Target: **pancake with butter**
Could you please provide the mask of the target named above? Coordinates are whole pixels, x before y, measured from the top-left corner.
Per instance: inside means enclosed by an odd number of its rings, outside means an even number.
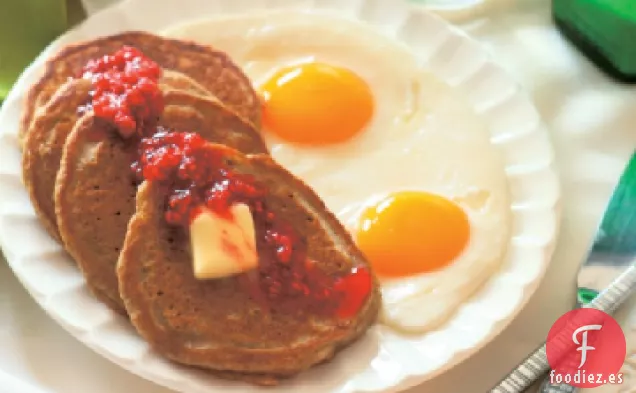
[[[277,275],[283,281],[272,281],[267,292],[250,290],[255,285],[265,285],[273,276],[266,263],[272,251],[265,240],[272,232],[255,218],[256,240],[258,246],[259,268],[238,275],[210,280],[197,279],[193,271],[192,248],[187,230],[182,227],[170,225],[166,219],[166,192],[159,182],[145,181],[137,194],[137,210],[131,221],[117,268],[121,294],[132,321],[141,335],[162,355],[176,362],[222,372],[221,376],[240,379],[260,384],[271,384],[331,358],[339,350],[358,338],[375,321],[380,301],[377,283],[368,269],[365,283],[367,291],[351,314],[343,317],[337,312],[318,312],[316,308],[329,303],[329,297],[304,304],[303,298],[267,298],[265,307],[260,299],[263,293],[269,294],[278,287],[294,286],[298,272]],[[300,268],[306,263],[321,273],[314,282],[345,277],[351,272],[369,268],[366,260],[344,228],[313,191],[266,155],[245,155],[217,144],[211,148],[221,152],[230,172],[253,177],[267,192],[262,198],[262,203],[273,216],[286,221],[276,228],[290,226],[299,237],[290,244],[293,253],[301,253]],[[299,306],[283,308],[287,301],[300,301]],[[304,292],[308,296],[315,296],[315,289]]]
[[[55,202],[57,221],[61,237],[68,251],[81,268],[89,285],[97,296],[119,312],[124,312],[115,275],[115,267],[124,239],[128,222],[135,210],[135,197],[137,185],[132,175],[131,164],[136,153],[136,146],[120,137],[116,130],[93,115],[86,115],[79,121],[67,139],[56,181]],[[237,115],[227,110],[221,102],[211,97],[205,98],[178,91],[169,91],[164,94],[165,108],[158,121],[158,127],[198,132],[207,140],[222,143],[247,153],[267,153],[267,149],[259,134],[252,125]]]
[[[32,86],[27,94],[20,129],[20,140],[23,140],[34,117],[37,109],[45,105],[61,85],[71,78],[80,77],[83,68],[88,61],[113,52],[124,46],[130,46],[139,49],[165,69],[169,69],[181,72],[198,82],[213,95],[257,127],[260,127],[261,104],[248,79],[226,54],[207,46],[185,41],[165,38],[143,32],[125,32],[88,41],[78,44],[67,46],[49,60],[39,81]]]
[[[22,166],[23,172],[23,180],[28,192],[35,210],[48,232],[56,239],[60,239],[56,221],[53,197],[55,181],[59,167],[65,141],[81,114],[90,111],[90,92],[92,88],[91,82],[85,79],[71,79],[61,86],[46,105],[40,110],[31,125],[24,142],[24,150]],[[210,95],[206,89],[190,78],[180,73],[173,71],[165,70],[159,82],[161,91],[178,90],[202,96]]]

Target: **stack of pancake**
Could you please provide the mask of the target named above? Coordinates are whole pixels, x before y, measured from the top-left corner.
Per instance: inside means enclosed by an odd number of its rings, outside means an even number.
[[[193,278],[187,234],[167,225],[163,219],[164,201],[154,185],[149,183],[137,184],[131,176],[131,146],[96,118],[90,106],[91,81],[80,77],[82,68],[89,60],[112,53],[125,45],[137,48],[163,68],[159,86],[164,96],[165,108],[157,124],[164,129],[198,133],[208,141],[228,147],[228,159],[242,171],[254,175],[269,186],[272,206],[278,206],[310,243],[308,255],[329,272],[336,273],[367,263],[345,230],[311,189],[273,161],[260,134],[260,101],[249,80],[227,55],[206,46],[164,38],[141,32],[129,32],[67,47],[50,59],[40,80],[29,90],[21,123],[20,140],[23,150],[23,178],[35,209],[43,225],[54,238],[62,243],[82,271],[95,296],[114,310],[129,317],[141,335],[159,352],[173,361],[210,370],[222,377],[239,379],[259,384],[270,384],[331,358],[336,351],[359,337],[375,320],[380,302],[377,284],[357,317],[345,322],[317,316],[300,319],[294,316],[260,312],[258,306],[232,277],[213,281],[203,281]]]

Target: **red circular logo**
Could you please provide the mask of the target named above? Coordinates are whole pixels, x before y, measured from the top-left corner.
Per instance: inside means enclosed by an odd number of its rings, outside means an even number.
[[[549,377],[552,384],[565,383],[575,387],[586,388],[592,388],[607,384],[622,384],[622,375],[618,374],[624,362],[626,354],[626,340],[623,332],[616,320],[606,313],[595,309],[580,308],[570,311],[558,319],[549,331],[546,347],[547,359],[552,370]]]

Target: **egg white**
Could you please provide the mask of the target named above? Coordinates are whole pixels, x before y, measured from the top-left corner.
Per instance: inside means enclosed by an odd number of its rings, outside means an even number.
[[[501,158],[491,142],[485,125],[458,93],[422,69],[408,47],[360,22],[319,14],[278,11],[274,12],[259,12],[199,21],[174,27],[163,33],[169,36],[190,39],[208,44],[227,52],[258,87],[281,67],[311,61],[319,61],[351,69],[368,83],[374,96],[376,108],[373,118],[364,132],[348,141],[334,146],[308,148],[287,144],[266,133],[266,137],[273,158],[311,186],[345,225],[355,234],[359,214],[365,207],[390,193],[402,190],[420,190],[440,194],[457,203],[467,212],[471,227],[470,241],[463,253],[450,265],[433,273],[382,281],[383,303],[381,321],[401,331],[422,332],[438,327],[499,268],[509,240],[510,226],[510,205],[506,178]]]

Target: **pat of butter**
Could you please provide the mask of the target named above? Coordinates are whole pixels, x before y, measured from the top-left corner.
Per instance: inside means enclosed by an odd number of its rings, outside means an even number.
[[[243,204],[231,205],[229,211],[231,218],[225,218],[206,208],[192,221],[190,228],[190,234],[194,273],[195,277],[199,279],[216,279],[238,274],[255,268],[258,264],[258,255],[256,249],[255,232],[253,219],[249,207]]]

